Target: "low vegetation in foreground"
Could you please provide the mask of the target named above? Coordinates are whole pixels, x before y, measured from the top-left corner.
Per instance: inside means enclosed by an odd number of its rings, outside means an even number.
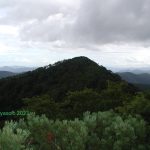
[[[148,143],[148,126],[145,121],[138,116],[134,117],[130,115],[121,116],[117,114],[112,111],[107,111],[105,112],[90,113],[88,112],[84,113],[82,119],[66,120],[51,120],[44,116],[40,116],[30,115],[25,119],[21,119],[17,122],[9,121],[11,122],[6,122],[4,127],[0,131],[0,149],[5,150],[110,150],[108,149],[115,150],[146,150],[150,149],[150,145]]]

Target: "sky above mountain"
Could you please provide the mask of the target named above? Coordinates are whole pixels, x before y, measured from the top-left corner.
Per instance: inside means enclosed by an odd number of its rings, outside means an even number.
[[[23,66],[42,66],[60,60],[78,56],[86,56],[92,59],[101,65],[108,67],[136,68],[141,67],[146,67],[150,66],[150,1],[148,0],[88,0],[14,0],[0,0],[0,66],[20,65]]]

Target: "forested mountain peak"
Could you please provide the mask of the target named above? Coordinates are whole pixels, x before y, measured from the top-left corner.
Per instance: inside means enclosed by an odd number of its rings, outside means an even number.
[[[79,56],[81,57],[75,57],[71,59],[66,59],[61,61],[55,62],[57,63],[51,64],[50,65],[43,67],[47,69],[53,66],[57,66],[56,67],[61,65],[65,66],[65,65],[69,66],[68,65],[70,66],[73,65],[73,67],[76,66],[80,66],[78,65],[82,66],[89,65],[94,64],[92,65],[98,66],[98,64],[87,57],[83,56]]]
[[[81,57],[77,57],[70,59],[57,62],[55,64],[39,68],[33,71],[31,71],[11,77],[6,78],[0,80],[0,104],[1,110],[5,109],[6,111],[18,108],[22,105],[21,100],[24,98],[28,98],[39,95],[48,94],[56,101],[62,101],[66,95],[68,91],[74,91],[81,90],[87,88],[89,88],[100,91],[106,88],[107,86],[107,82],[108,80],[116,82],[120,82],[122,81],[120,77],[116,74],[113,73],[102,66],[100,66],[96,63],[88,58],[83,56]]]

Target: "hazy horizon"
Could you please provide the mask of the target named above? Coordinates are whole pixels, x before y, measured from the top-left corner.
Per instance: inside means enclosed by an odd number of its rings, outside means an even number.
[[[134,67],[120,66],[121,67],[117,66],[118,67],[110,66],[105,66],[103,65],[103,66],[107,68],[107,69],[112,71],[115,72],[120,72],[118,71],[123,72],[129,71],[129,72],[131,71],[132,72],[136,71],[135,72],[137,71],[142,72],[146,72],[144,73],[150,72],[150,65],[144,66],[145,67],[140,66],[142,67],[138,66],[138,67],[136,66]],[[58,60],[54,62],[48,64],[36,66],[27,65],[29,66],[25,65],[7,65],[1,66],[0,64],[0,71],[5,71],[7,70],[10,71],[8,70],[13,68],[16,69],[22,68],[20,69],[25,68],[26,68],[30,70],[31,67],[31,69],[34,68],[43,67],[48,65],[50,64],[54,64],[55,62],[64,60],[63,58],[62,60]],[[98,62],[94,60],[92,61],[94,61],[100,65],[102,65],[102,64],[101,64]],[[68,59],[72,59],[70,58],[65,58]]]

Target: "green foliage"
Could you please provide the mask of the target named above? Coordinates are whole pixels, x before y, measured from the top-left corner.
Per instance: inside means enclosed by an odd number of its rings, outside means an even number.
[[[125,82],[116,82],[108,81],[107,86],[108,87],[100,92],[99,92],[92,89],[86,89],[79,91],[69,92],[66,97],[65,99],[66,101],[63,106],[63,112],[66,112],[66,116],[67,114],[71,117],[77,117],[81,116],[82,113],[86,111],[94,112],[99,111],[104,111],[112,109],[115,109],[116,107],[123,106],[123,104],[131,100],[133,96],[129,90],[128,88],[128,84]]]
[[[0,130],[0,149],[3,150],[29,150],[27,147],[26,143],[25,145],[26,140],[30,134],[29,130],[28,130],[17,128],[17,123],[10,121],[12,122],[6,122],[6,123],[2,130]]]
[[[52,118],[54,119],[58,117],[57,114],[59,111],[59,107],[57,103],[55,102],[54,101],[49,95],[41,95],[43,96],[38,96],[30,98],[27,98],[23,99],[25,105],[24,109],[26,109],[33,112],[36,112],[36,114],[45,114],[47,117]]]
[[[141,148],[145,150],[148,148],[148,144],[147,147],[145,143],[146,137],[146,131],[145,122],[142,120],[135,118],[133,118],[130,116],[123,118],[114,113],[110,112],[100,112],[96,113],[91,114],[93,115],[87,114],[85,115],[84,120],[86,122],[90,132],[89,136],[88,145],[89,149],[92,150],[99,150],[97,149],[108,150],[110,149],[115,150],[132,150],[130,149],[140,150]]]
[[[52,99],[50,95],[44,95],[38,96],[31,98],[26,98],[23,100],[26,107],[24,108],[29,110],[38,114],[45,114],[50,118],[54,118],[52,119],[59,118],[70,118],[81,117],[82,113],[86,111],[95,112],[100,111],[104,111],[112,109],[115,109],[116,107],[123,106],[123,104],[129,101],[133,97],[129,90],[127,90],[128,86],[129,85],[125,82],[117,82],[107,81],[107,89],[100,91],[86,88],[82,90],[69,92],[66,95],[66,96],[62,102],[57,102]]]
[[[62,103],[63,112],[65,112],[65,116],[71,118],[80,117],[83,112],[87,111],[96,112],[94,111],[99,111],[100,109],[101,102],[100,95],[100,94],[95,91],[91,89],[85,89],[81,91],[69,92],[68,93],[65,99],[65,103],[63,105]]]
[[[125,113],[138,114],[142,115],[147,121],[150,121],[149,119],[150,113],[150,99],[148,99],[148,96],[146,97],[147,96],[142,93],[141,93],[137,94],[137,95],[133,97],[132,101],[131,101],[127,103],[125,103],[123,107],[119,107],[118,110],[121,112]]]
[[[148,142],[146,144],[147,128],[146,123],[142,119],[129,116],[122,117],[113,112],[109,111],[110,112],[102,112],[94,113],[90,114],[89,112],[85,113],[82,120],[76,119],[72,121],[66,120],[61,121],[59,120],[54,121],[47,118],[44,115],[42,116],[29,115],[26,121],[22,120],[18,122],[13,122],[7,123],[4,127],[0,132],[0,147],[3,146],[3,150],[12,150],[31,149],[36,150],[40,149],[47,150],[97,150],[101,149],[104,150],[148,150],[150,146]]]

